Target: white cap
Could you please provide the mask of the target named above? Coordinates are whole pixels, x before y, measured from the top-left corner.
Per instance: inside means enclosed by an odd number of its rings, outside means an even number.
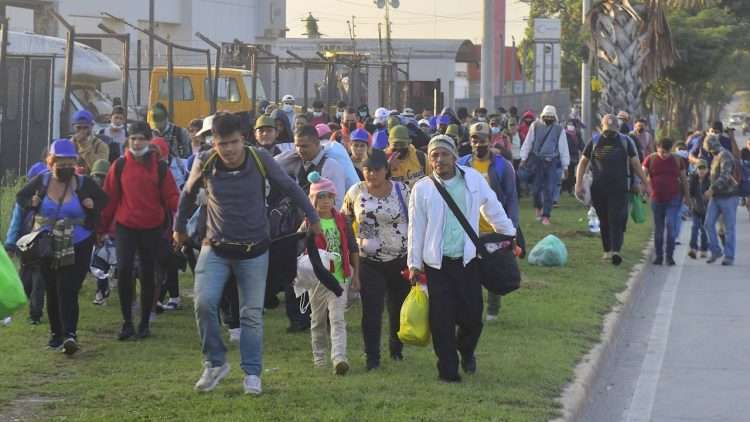
[[[401,115],[405,117],[414,117],[415,115],[414,110],[411,108],[405,108]]]
[[[214,115],[206,116],[203,120],[202,128],[196,134],[196,136],[201,136],[211,132],[213,123]]]
[[[425,119],[421,119],[420,121],[419,119],[418,125],[421,126],[423,125],[430,126],[430,124],[429,120]]]
[[[552,105],[548,105],[544,107],[540,117],[544,118],[545,117],[554,117],[555,120],[559,120],[557,116],[556,108]]]
[[[294,96],[290,94],[288,94],[283,96],[282,101],[283,103],[288,102],[294,102],[296,101]]]
[[[390,113],[388,109],[381,107],[377,109],[376,110],[374,114],[374,121],[377,123],[385,124]]]

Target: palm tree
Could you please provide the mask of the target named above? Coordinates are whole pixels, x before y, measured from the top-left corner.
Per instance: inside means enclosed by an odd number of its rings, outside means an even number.
[[[673,42],[665,11],[666,7],[692,8],[702,6],[713,0],[646,0],[638,4],[631,4],[630,0],[597,0],[594,4],[587,18],[591,32],[592,50],[596,52],[598,59],[598,76],[604,87],[599,104],[599,114],[605,114],[625,110],[636,116],[643,116],[643,106],[642,95],[648,85],[658,79],[664,70],[673,65],[678,57]]]

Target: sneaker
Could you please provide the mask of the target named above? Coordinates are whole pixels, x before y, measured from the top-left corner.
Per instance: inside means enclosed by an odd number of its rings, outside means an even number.
[[[59,337],[52,335],[50,339],[47,344],[48,349],[53,350],[59,350],[62,348],[63,344],[63,339]]]
[[[711,257],[706,261],[706,263],[711,264],[715,262],[723,257],[723,254],[721,253],[717,254],[711,253]]]
[[[732,266],[734,261],[732,260],[734,259],[726,258],[722,261],[721,265],[724,266]]]
[[[63,351],[66,355],[72,355],[78,351],[79,347],[74,337],[68,337],[63,343],[62,345]]]
[[[262,393],[261,378],[255,375],[247,375],[244,380],[243,383],[245,394],[255,395],[259,395]]]
[[[543,217],[541,221],[543,225],[547,226],[551,224],[549,217]]]
[[[344,375],[349,371],[349,364],[345,360],[339,362],[335,364],[334,371],[335,375],[343,376]]]
[[[612,253],[610,252],[604,252],[604,253],[601,259],[605,261],[608,261],[612,259]]]
[[[368,357],[366,363],[366,369],[368,372],[379,368],[380,366],[380,360],[378,359],[372,358],[372,359]]]
[[[30,317],[29,320],[29,324],[34,326],[39,325],[41,324],[41,320],[40,318]]]
[[[230,342],[236,343],[240,343],[241,328],[231,328],[227,331],[229,331],[229,338]]]
[[[104,304],[105,302],[105,300],[103,292],[99,291],[97,291],[94,299],[92,302],[94,305],[98,305],[99,306]]]
[[[536,216],[536,220],[539,221],[541,221],[542,217],[542,209],[535,209]]]
[[[661,256],[656,256],[652,263],[654,265],[661,266],[663,263],[663,257]]]
[[[180,307],[181,302],[179,297],[175,298],[170,298],[167,303],[163,306],[165,311],[174,311],[180,309],[181,305]]]
[[[156,306],[155,304],[154,310],[156,314],[161,314],[165,312],[165,308],[163,304],[159,301],[157,301]]]
[[[487,314],[485,320],[488,322],[490,322],[498,320],[498,315]]]
[[[666,259],[666,262],[667,266],[675,266],[676,264],[673,258],[673,257],[668,256]]]
[[[699,258],[706,258],[708,255],[709,254],[705,251],[701,251],[699,256],[701,257]]]
[[[221,366],[211,367],[207,361],[204,365],[204,370],[202,375],[193,388],[199,392],[208,392],[213,390],[223,378],[227,376],[230,370],[230,366],[227,362]]]
[[[402,352],[398,351],[399,352],[391,352],[390,355],[391,359],[395,361],[403,361],[404,359]]]
[[[12,322],[12,317],[9,316],[3,319],[2,320],[2,324],[5,326],[9,326]]]
[[[697,259],[697,254],[695,250],[693,249],[692,249],[688,252],[688,256],[692,259]]]
[[[144,339],[148,337],[150,337],[150,328],[148,323],[140,323],[139,326],[138,332],[135,337],[137,338],[135,339]]]
[[[135,330],[133,325],[132,322],[127,321],[125,322],[124,322],[121,330],[118,336],[118,340],[121,341],[127,340],[135,336]]]
[[[309,325],[305,325],[298,323],[291,323],[289,327],[287,328],[286,332],[289,333],[299,333],[309,331]]]
[[[613,265],[618,266],[622,263],[622,258],[619,253],[615,252],[614,252],[611,259]]]
[[[476,373],[476,357],[472,355],[471,357],[465,358],[462,356],[461,362],[461,366],[465,373],[469,374],[473,374]]]

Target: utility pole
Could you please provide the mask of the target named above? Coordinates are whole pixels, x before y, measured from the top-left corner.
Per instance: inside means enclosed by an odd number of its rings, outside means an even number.
[[[586,141],[591,137],[592,114],[591,93],[591,74],[592,52],[589,52],[582,64],[581,87],[581,120],[586,127],[582,132],[583,140]],[[582,0],[582,19],[585,26],[587,16],[591,10],[592,0]]]
[[[482,42],[481,55],[480,106],[485,108],[489,111],[495,111],[494,100],[494,74],[494,60],[495,42],[493,34],[494,4],[494,0],[483,0],[483,37]]]
[[[154,36],[149,34],[149,60],[148,64],[149,68],[149,90],[150,88],[151,75],[154,67],[154,58],[155,54],[154,50],[155,46]],[[149,0],[149,32],[152,34],[155,32],[155,0]]]

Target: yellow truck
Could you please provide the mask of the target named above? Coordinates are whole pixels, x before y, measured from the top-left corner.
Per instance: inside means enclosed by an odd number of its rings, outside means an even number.
[[[206,67],[186,67],[174,66],[173,81],[174,100],[173,123],[186,128],[190,120],[207,116],[210,112],[209,82],[211,83]],[[217,111],[249,111],[253,109],[252,100],[252,73],[248,70],[232,68],[221,68],[219,74],[217,106]],[[168,107],[168,92],[167,67],[154,67],[151,74],[149,98],[150,105],[160,102]],[[268,98],[259,79],[256,90],[257,103]]]

